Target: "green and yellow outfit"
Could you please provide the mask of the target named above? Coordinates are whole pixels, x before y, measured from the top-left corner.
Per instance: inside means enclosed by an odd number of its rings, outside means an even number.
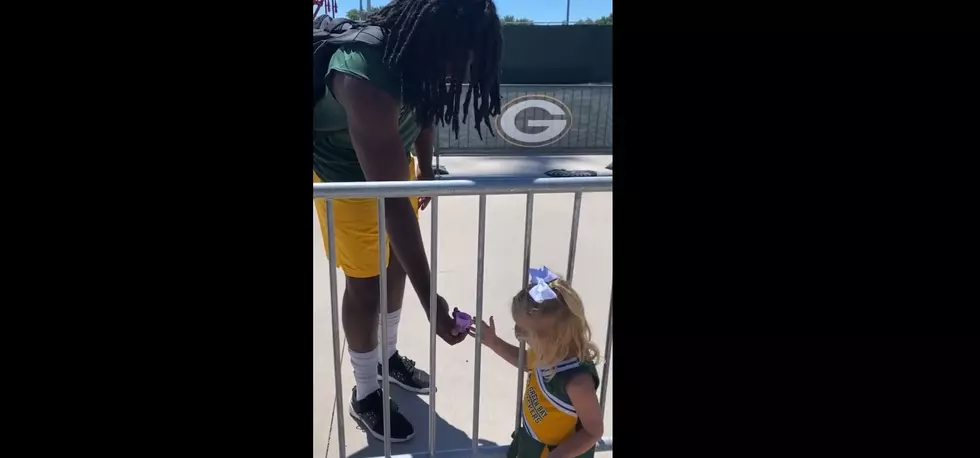
[[[356,155],[348,127],[346,111],[334,97],[328,85],[325,96],[315,103],[313,117],[313,182],[357,182],[366,180]],[[337,265],[342,268],[347,276],[355,278],[368,278],[380,275],[378,260],[377,200],[373,198],[334,199],[334,212]],[[327,77],[337,72],[369,82],[393,96],[397,100],[401,100],[400,78],[382,62],[383,49],[360,43],[354,43],[341,46],[333,55],[329,63]],[[409,169],[405,180],[416,179],[416,166],[410,150],[422,130],[412,111],[403,105],[399,116],[398,129],[405,153],[409,158]],[[325,249],[329,254],[325,199],[314,200]],[[418,214],[418,198],[411,198],[413,206]],[[390,252],[386,259],[391,259]]]
[[[507,458],[543,458],[548,456],[551,451],[582,428],[565,388],[569,380],[576,375],[583,372],[588,373],[593,379],[597,389],[600,384],[595,364],[572,358],[561,362],[552,370],[529,367],[527,386],[522,404],[522,416],[521,427],[513,435],[514,439],[507,453]],[[595,451],[594,447],[577,458],[593,458]],[[534,361],[533,352],[528,352],[528,361]]]

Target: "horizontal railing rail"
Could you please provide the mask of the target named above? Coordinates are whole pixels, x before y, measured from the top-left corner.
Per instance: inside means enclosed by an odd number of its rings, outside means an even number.
[[[379,265],[386,265],[387,232],[384,199],[417,196],[430,196],[431,229],[430,238],[430,316],[436,316],[437,297],[439,196],[479,195],[478,245],[476,254],[477,270],[477,285],[474,322],[483,322],[483,289],[487,195],[526,194],[524,253],[520,288],[526,287],[530,262],[534,204],[534,195],[544,193],[574,193],[573,210],[566,280],[570,285],[573,280],[583,192],[612,192],[612,176],[578,178],[545,178],[513,177],[472,180],[452,180],[381,182],[313,183],[313,198],[326,199],[326,217],[331,309],[336,418],[344,419],[344,400],[340,366],[339,317],[333,198],[377,198]],[[435,319],[430,324],[429,344],[430,348],[429,452],[425,454],[393,455],[407,458],[434,457],[447,458],[479,456],[489,458],[506,456],[507,446],[478,447],[483,328],[478,325],[475,342],[472,443],[470,449],[439,451],[436,446],[436,398],[437,388]],[[612,354],[612,297],[611,293],[599,397],[600,409],[604,413]],[[382,363],[385,425],[384,456],[391,457],[390,417],[390,382],[388,362],[385,358]],[[515,428],[521,428],[521,405],[523,398],[525,371],[518,370]],[[387,269],[380,269],[380,316],[387,316]],[[336,422],[338,437],[339,458],[347,457],[344,421]],[[597,444],[597,451],[612,451],[612,439],[609,435]],[[526,345],[521,341],[518,367],[526,367]],[[381,326],[380,342],[388,342],[387,326]]]
[[[607,192],[612,190],[612,176],[596,177],[550,178],[516,177],[498,177],[475,180],[443,180],[421,181],[321,183],[313,183],[313,198],[357,198],[374,197],[379,198],[417,196],[421,195],[433,197],[442,196],[458,196],[488,194],[501,195],[508,194],[594,192]]]

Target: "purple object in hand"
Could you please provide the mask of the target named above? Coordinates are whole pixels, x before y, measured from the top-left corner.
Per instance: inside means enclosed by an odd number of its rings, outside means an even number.
[[[453,317],[455,321],[454,331],[457,335],[461,333],[465,333],[473,324],[473,320],[471,316],[465,313],[458,310],[458,308],[454,308],[453,313]]]

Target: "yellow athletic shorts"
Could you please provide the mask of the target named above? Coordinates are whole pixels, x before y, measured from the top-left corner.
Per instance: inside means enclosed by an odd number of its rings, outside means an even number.
[[[349,278],[368,278],[380,275],[378,255],[378,247],[377,198],[352,198],[350,199],[334,199],[334,224],[337,264]],[[325,251],[329,257],[329,248],[325,199],[315,199],[314,202],[321,230]],[[410,170],[410,180],[416,180],[416,164],[414,156],[410,156],[409,166]],[[418,214],[418,198],[412,197],[411,201],[417,218]],[[313,183],[322,182],[314,171],[313,176]],[[386,249],[386,260],[390,261],[390,244]]]

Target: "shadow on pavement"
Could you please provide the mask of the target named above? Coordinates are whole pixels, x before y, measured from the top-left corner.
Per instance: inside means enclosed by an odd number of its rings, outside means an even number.
[[[392,455],[402,454],[423,453],[428,453],[429,421],[428,422],[429,404],[422,399],[427,396],[414,394],[392,387],[391,398],[398,404],[399,409],[412,424],[415,428],[415,436],[410,441],[403,443],[393,443],[391,447]],[[450,424],[439,415],[437,410],[435,423],[436,431],[436,442],[438,451],[447,450],[462,449],[471,447],[472,439],[468,434]],[[368,445],[364,448],[347,454],[351,458],[364,458],[384,456],[384,446],[382,442],[359,429],[347,432],[348,435],[359,434],[365,435]],[[479,447],[499,445],[487,440],[479,439]],[[448,405],[451,401],[444,400],[439,404]]]

